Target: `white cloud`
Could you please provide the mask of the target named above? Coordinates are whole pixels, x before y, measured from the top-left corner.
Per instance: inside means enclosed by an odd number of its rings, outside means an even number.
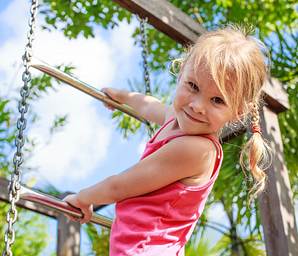
[[[32,107],[37,110],[41,118],[30,130],[28,136],[33,137],[38,145],[33,158],[28,161],[28,166],[38,166],[42,175],[48,179],[58,181],[66,176],[74,180],[84,178],[92,173],[96,166],[107,157],[107,149],[110,139],[110,132],[109,125],[106,125],[107,121],[99,115],[95,100],[67,86],[61,86],[58,92],[51,92],[41,101],[36,102]],[[67,124],[49,140],[49,128],[55,118],[56,115],[63,115],[68,114]]]

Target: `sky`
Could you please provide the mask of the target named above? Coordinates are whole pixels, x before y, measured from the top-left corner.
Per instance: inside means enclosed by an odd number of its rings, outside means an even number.
[[[37,113],[39,117],[37,121],[26,128],[26,137],[34,138],[37,146],[32,158],[25,154],[24,165],[34,167],[38,170],[29,175],[25,175],[24,180],[28,180],[33,177],[37,184],[49,183],[62,192],[70,191],[76,192],[104,179],[108,176],[122,172],[137,162],[140,158],[148,137],[141,134],[135,135],[129,139],[124,139],[122,134],[117,131],[117,126],[111,118],[111,112],[100,102],[67,85],[53,83],[56,91],[50,90],[38,100],[30,104],[29,108]],[[70,64],[76,68],[73,72],[79,79],[98,89],[105,87],[112,87],[120,89],[128,89],[128,79],[142,80],[142,66],[141,47],[135,45],[131,35],[138,23],[136,18],[130,25],[125,21],[111,31],[99,27],[95,28],[95,38],[84,39],[80,34],[76,40],[66,39],[60,30],[45,31],[40,28],[44,22],[44,17],[38,13],[37,19],[36,38],[33,42],[33,52],[36,57],[52,65]],[[24,53],[27,42],[28,21],[30,16],[30,1],[18,0],[0,1],[0,96],[19,97],[19,91],[23,83],[21,79],[23,70],[21,57]],[[49,130],[56,116],[64,116],[67,115],[67,122],[65,126],[51,136]],[[49,232],[54,238],[56,235],[57,221],[49,220]],[[85,253],[89,251],[88,239],[82,234],[81,250]],[[223,212],[219,209],[215,209],[217,222],[224,219]],[[45,256],[51,252],[55,251],[55,243],[51,243],[44,253]],[[41,75],[40,71],[31,69],[33,77]],[[160,79],[167,86],[167,73]]]

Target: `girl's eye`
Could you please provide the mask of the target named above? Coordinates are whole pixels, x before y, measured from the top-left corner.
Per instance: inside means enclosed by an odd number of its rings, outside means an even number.
[[[188,82],[188,83],[192,89],[197,90],[195,91],[199,91],[199,89],[196,84],[192,82]]]
[[[211,99],[216,103],[221,104],[225,103],[224,102],[221,98],[217,97],[215,97]]]

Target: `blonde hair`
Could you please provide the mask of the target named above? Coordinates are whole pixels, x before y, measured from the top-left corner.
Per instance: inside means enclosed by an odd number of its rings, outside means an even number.
[[[246,114],[250,112],[250,107],[253,103],[253,108],[252,113],[253,117],[252,124],[258,126],[259,124],[259,104],[261,100],[261,89],[267,78],[267,73],[265,60],[261,48],[265,52],[270,59],[268,50],[263,42],[251,36],[254,31],[252,26],[229,25],[223,28],[201,35],[193,46],[189,47],[185,58],[173,61],[174,66],[176,62],[183,64],[181,68],[182,70],[188,65],[193,65],[196,72],[201,65],[208,70],[224,98],[224,99],[231,111],[232,115],[238,118],[247,117]],[[255,196],[265,188],[266,180],[267,175],[263,172],[268,166],[270,151],[269,147],[262,137],[260,133],[254,132],[252,137],[242,150],[240,160],[242,167],[244,167],[244,159],[245,153],[249,148],[249,164],[253,175],[257,181],[249,193],[256,188],[258,189],[249,200],[249,205]]]

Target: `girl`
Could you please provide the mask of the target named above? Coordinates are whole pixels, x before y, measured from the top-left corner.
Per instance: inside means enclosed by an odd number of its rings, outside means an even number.
[[[253,109],[253,128],[255,133],[250,143],[250,163],[251,169],[260,186],[258,192],[264,187],[265,175],[258,166],[261,158],[263,160],[266,146],[260,135],[258,111],[258,104],[262,86],[267,78],[265,61],[259,45],[266,46],[254,38],[248,38],[245,30],[233,27],[219,30],[202,35],[191,49],[182,63],[178,79],[177,87],[173,100],[173,104],[169,106],[164,105],[155,98],[137,93],[109,88],[101,90],[117,102],[127,104],[143,117],[162,126],[153,138],[147,143],[145,151],[140,161],[126,172],[112,176],[101,182],[81,191],[77,194],[66,197],[65,201],[81,209],[84,215],[81,223],[89,222],[91,217],[93,204],[109,204],[116,203],[116,217],[112,227],[110,241],[110,256],[129,255],[184,255],[184,246],[190,237],[198,219],[202,213],[207,198],[218,175],[223,157],[222,149],[218,140],[219,132],[226,123],[236,121],[245,116],[249,111]],[[73,221],[78,219],[69,216]]]

